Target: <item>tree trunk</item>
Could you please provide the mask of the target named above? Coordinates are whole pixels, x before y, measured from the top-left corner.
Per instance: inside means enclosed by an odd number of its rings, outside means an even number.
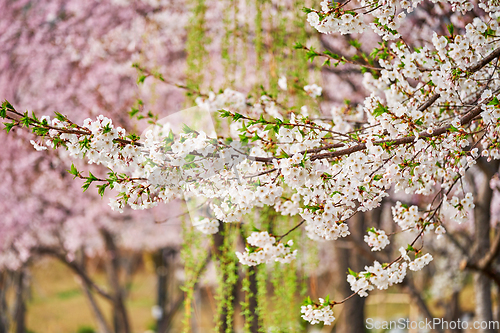
[[[445,316],[446,320],[450,322],[452,321],[456,322],[460,319],[462,314],[461,312],[459,300],[460,292],[458,291],[454,291],[451,297],[451,299],[449,303],[449,306],[447,307]],[[462,327],[457,327],[457,328],[449,330],[449,333],[461,333],[463,332],[461,328]]]
[[[475,228],[473,254],[472,257],[479,259],[489,252],[490,244],[490,235],[491,229],[490,224],[491,214],[490,214],[493,191],[490,187],[490,179],[498,169],[498,163],[491,163],[494,165],[484,165],[484,160],[478,160],[478,166],[482,169],[484,178],[478,188],[476,196],[474,214],[474,222]],[[475,320],[483,322],[488,322],[493,321],[493,316],[491,294],[491,282],[489,278],[481,272],[474,273],[475,301],[476,305],[475,312]],[[480,333],[494,333],[493,329],[488,328],[479,330]]]
[[[9,333],[9,326],[8,307],[6,297],[8,286],[8,271],[1,271],[0,274],[0,333]]]
[[[157,284],[157,305],[160,310],[161,308],[161,316],[157,320],[157,333],[168,333],[169,318],[167,316],[169,297],[173,297],[168,294],[169,276],[171,276],[170,272],[173,268],[171,263],[176,253],[176,250],[172,248],[162,248],[157,251],[154,258],[156,268]]]
[[[106,268],[109,282],[113,292],[113,320],[115,333],[130,333],[130,328],[128,316],[124,301],[123,292],[119,280],[119,257],[118,250],[112,236],[109,232],[102,230],[102,233],[104,238],[108,256],[106,264]]]
[[[98,327],[98,333],[113,333],[109,327],[103,314],[96,301],[94,296],[91,291],[91,286],[84,280],[86,279],[81,279],[81,286],[84,293],[88,301],[96,319]],[[77,255],[77,260],[83,272],[86,272],[85,254],[82,248]]]
[[[431,322],[433,322],[434,318],[435,318],[430,311],[427,304],[422,296],[420,291],[416,288],[411,278],[407,276],[402,283],[402,284],[409,293],[411,297],[412,304],[416,305],[419,311],[425,318]],[[440,325],[436,325],[432,331],[432,332],[443,333],[443,330]],[[446,320],[450,321],[452,320],[456,321],[459,317],[452,319],[448,318]],[[458,296],[457,299],[458,302]],[[409,319],[412,320],[412,318]]]
[[[15,275],[16,294],[15,297],[15,305],[14,320],[16,329],[15,330],[16,333],[25,333],[26,331],[25,319],[26,313],[25,293],[26,285],[26,281],[25,268],[21,268]]]
[[[346,279],[348,268],[358,272],[364,270],[364,267],[367,263],[365,258],[358,251],[343,247],[336,246],[336,252],[338,267],[337,276],[338,284],[337,295],[334,299],[342,299],[352,294],[349,284]],[[348,301],[343,304],[337,323],[334,328],[334,331],[340,333],[359,333],[365,331],[365,298],[356,295]],[[351,219],[349,224],[351,233],[350,237],[356,238],[355,241],[363,243],[363,237],[366,229],[365,224],[365,214],[359,213]]]

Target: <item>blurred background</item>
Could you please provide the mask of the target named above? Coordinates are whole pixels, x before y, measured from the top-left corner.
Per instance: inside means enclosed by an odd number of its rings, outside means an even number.
[[[451,320],[499,319],[498,292],[498,242],[499,190],[498,165],[480,162],[468,176],[464,186],[476,195],[476,208],[468,222],[451,226],[446,237],[424,244],[435,260],[425,270],[407,277],[404,284],[382,292],[373,292],[367,299],[356,297],[335,309],[336,320],[332,326],[310,326],[300,318],[300,306],[306,296],[340,300],[351,293],[345,277],[349,267],[358,272],[375,260],[391,262],[400,244],[406,244],[410,236],[399,234],[385,255],[374,254],[362,240],[367,228],[372,226],[396,232],[390,209],[396,201],[423,206],[430,198],[393,193],[379,209],[360,215],[350,222],[352,235],[346,239],[320,244],[297,232],[290,237],[298,244],[299,256],[297,262],[247,268],[238,264],[233,251],[242,248],[242,235],[250,233],[253,226],[282,234],[301,221],[264,209],[240,224],[227,225],[217,234],[208,237],[192,227],[182,201],[145,211],[126,210],[123,214],[114,213],[94,188],[83,193],[82,182],[67,174],[71,164],[64,151],[35,151],[29,141],[35,138],[19,128],[10,133],[0,132],[0,333],[15,332],[51,333],[130,332],[386,332],[390,330],[367,330],[364,320],[421,320],[436,318]],[[362,63],[380,40],[374,35],[352,36],[320,35],[308,26],[302,7],[320,8],[319,1],[287,0],[38,0],[0,0],[0,99],[8,99],[19,111],[33,111],[39,116],[60,112],[76,123],[103,114],[128,131],[140,134],[151,122],[193,105],[197,96],[230,88],[254,96],[264,91],[279,97],[283,103],[293,103],[311,116],[332,119],[332,108],[343,112],[346,121],[363,121],[362,99],[369,94],[362,86],[364,75],[357,65],[325,66],[320,58],[308,62],[307,51],[293,46],[298,43],[317,50],[327,50]],[[414,46],[428,45],[434,31],[444,33],[451,22],[459,32],[471,18],[450,13],[446,4],[435,6],[429,3],[412,12],[402,30],[406,42]],[[324,87],[319,103],[307,97],[302,88],[310,83]],[[78,168],[105,175],[105,168],[75,163]],[[476,265],[489,252],[495,257],[486,268]],[[391,330],[393,332],[423,332],[427,330]],[[446,332],[472,332],[454,329]]]

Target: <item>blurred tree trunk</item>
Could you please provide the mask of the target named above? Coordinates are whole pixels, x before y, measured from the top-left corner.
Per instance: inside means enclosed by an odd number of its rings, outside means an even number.
[[[21,267],[15,274],[15,284],[16,292],[15,296],[14,315],[14,320],[16,329],[15,330],[16,333],[25,333],[26,331],[25,319],[26,313],[25,293],[26,285],[26,278],[25,267]]]
[[[106,268],[109,282],[113,292],[113,320],[115,333],[130,333],[130,328],[128,316],[124,300],[123,290],[120,285],[119,274],[120,265],[119,264],[119,255],[118,250],[111,234],[105,230],[101,230],[102,234],[104,238],[107,252]]]
[[[91,286],[87,282],[85,279],[81,279],[81,283],[83,291],[88,301],[96,319],[99,333],[112,333],[112,332],[107,323],[102,311],[98,305],[96,300],[91,290]],[[82,272],[86,273],[86,261],[85,254],[82,248],[77,254],[76,259],[77,257],[77,263],[81,268]]]
[[[9,312],[6,297],[7,292],[8,288],[8,271],[0,271],[0,333],[9,333],[9,319],[8,314]]]
[[[498,162],[494,163],[487,163],[482,159],[478,159],[478,166],[483,171],[482,175],[484,178],[478,186],[475,203],[474,216],[474,222],[475,230],[472,257],[478,259],[483,257],[490,251],[490,238],[491,228],[490,224],[491,214],[491,202],[493,195],[493,191],[490,186],[490,180],[498,169]],[[491,281],[483,272],[478,272],[474,274],[475,302],[476,306],[475,311],[475,317],[477,321],[486,322],[493,321],[493,316],[491,294]],[[487,327],[486,329],[480,329],[479,333],[492,333],[496,331]]]
[[[157,319],[157,333],[167,333],[168,329],[169,319],[167,315],[169,300],[172,296],[168,294],[168,286],[172,276],[171,271],[174,268],[172,264],[176,251],[175,249],[169,247],[158,249],[154,256],[154,260],[156,268],[157,284],[157,305],[161,310],[161,317]]]
[[[420,314],[422,314],[425,318],[431,322],[433,322],[434,318],[435,318],[430,311],[429,307],[428,307],[426,302],[421,293],[414,284],[410,276],[406,276],[402,283],[402,284],[410,295],[412,301],[412,305],[416,305],[418,309]],[[432,331],[430,332],[444,333],[440,325],[436,325]],[[455,319],[445,319],[449,321],[452,320],[457,320]]]
[[[462,315],[460,307],[459,299],[460,293],[459,291],[453,291],[451,298],[446,309],[445,317],[446,319],[445,320],[449,322],[453,321],[456,322],[460,319]],[[447,332],[452,333],[461,333],[463,332],[461,328],[462,327],[458,327],[454,329],[451,329]]]
[[[346,279],[348,268],[358,272],[364,270],[364,266],[368,263],[364,256],[359,252],[357,248],[352,249],[338,246],[336,246],[336,253],[338,268],[335,279],[339,281],[335,299],[342,299],[352,294],[349,284]],[[348,301],[343,304],[337,323],[332,331],[339,333],[361,333],[365,331],[365,298],[356,295]],[[363,237],[366,230],[365,218],[367,214],[363,213],[359,213],[350,219],[349,225],[351,233],[350,237],[355,238],[356,243],[363,243]]]

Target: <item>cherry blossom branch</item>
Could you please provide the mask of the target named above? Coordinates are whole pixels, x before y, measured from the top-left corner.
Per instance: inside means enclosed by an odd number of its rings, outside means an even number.
[[[291,229],[284,234],[280,236],[277,238],[276,242],[279,242],[285,237],[298,228],[306,221],[305,219],[303,220]]]

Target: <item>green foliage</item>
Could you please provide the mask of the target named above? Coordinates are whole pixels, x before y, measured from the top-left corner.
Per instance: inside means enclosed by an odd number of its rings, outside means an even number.
[[[218,236],[222,238],[222,245],[219,246],[217,256],[217,274],[218,284],[216,296],[215,298],[217,302],[217,319],[215,332],[219,332],[221,326],[225,324],[227,328],[226,332],[229,333],[233,332],[234,328],[233,318],[234,312],[234,294],[236,285],[238,281],[238,276],[237,265],[238,261],[234,253],[235,245],[239,233],[238,226],[230,223],[222,223]],[[225,319],[225,323],[220,321]]]
[[[383,106],[380,102],[379,102],[377,107],[373,110],[372,114],[375,118],[383,114],[388,112],[388,107]]]
[[[81,326],[77,329],[76,333],[95,333],[97,332],[93,327],[89,326]]]
[[[184,301],[183,333],[187,333],[191,332],[191,318],[193,310],[192,307],[192,303],[194,300],[194,289],[200,277],[199,274],[205,263],[207,254],[203,247],[203,243],[204,237],[200,237],[200,233],[196,231],[194,227],[186,220],[182,225],[182,231],[183,243],[181,251],[181,259],[184,265],[185,282],[181,289],[185,294]]]
[[[72,175],[74,175],[74,179],[79,176],[79,172],[78,171],[74,165],[73,162],[70,169],[71,170],[66,170]]]
[[[203,81],[204,75],[204,70],[206,66],[206,60],[208,56],[208,53],[205,47],[209,42],[208,38],[205,32],[206,28],[205,29],[206,18],[205,20],[206,7],[205,0],[190,0],[189,2],[192,7],[192,15],[187,28],[188,31],[186,44],[187,58],[187,70],[186,75],[188,88],[198,90],[201,82]]]
[[[454,34],[454,28],[453,24],[449,23],[451,24],[447,25],[447,29],[450,34],[450,36],[453,36]]]

